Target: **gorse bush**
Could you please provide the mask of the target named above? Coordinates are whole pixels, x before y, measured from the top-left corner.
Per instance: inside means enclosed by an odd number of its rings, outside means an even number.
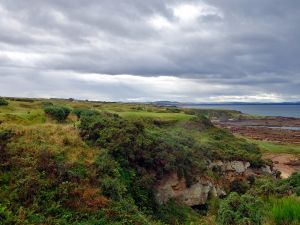
[[[44,101],[41,103],[44,108],[47,107],[55,105],[52,103],[52,102]]]
[[[242,194],[247,193],[245,192],[249,189],[249,185],[244,181],[239,179],[236,179],[230,183],[230,191],[232,192],[236,192]]]
[[[279,180],[277,185],[279,189],[283,192],[290,192],[294,193],[298,196],[300,196],[300,172],[294,172],[291,176],[286,179],[280,180]]]
[[[4,100],[6,99],[0,98],[0,106],[4,106],[8,105],[8,101]]]
[[[211,129],[210,134],[211,137],[209,141],[209,145],[211,146],[212,154],[215,158],[219,158],[221,160],[240,160],[244,161],[246,160],[250,162],[252,167],[262,167],[265,163],[261,158],[261,153],[259,148],[255,145],[247,142],[241,138],[237,138],[232,134],[225,130],[215,129]]]
[[[268,196],[273,196],[280,197],[288,195],[294,194],[298,196],[300,195],[300,172],[296,172],[286,179],[275,179],[272,177],[266,177],[258,180],[254,186],[254,187],[250,189],[250,191],[252,195]]]
[[[126,120],[116,115],[112,114],[102,113],[102,114],[91,116],[81,116],[80,131],[83,138],[90,143],[108,150],[109,154],[123,167],[129,167],[133,168],[137,171],[154,171],[156,178],[161,178],[162,176],[172,172],[177,172],[180,177],[184,177],[188,180],[191,180],[192,174],[203,172],[206,167],[206,161],[204,160],[203,149],[197,144],[193,138],[183,133],[175,133],[167,132],[157,129],[147,130],[142,122],[134,122]]]
[[[190,207],[183,205],[181,205],[172,200],[171,200],[159,208],[157,215],[164,223],[172,225],[192,224],[198,224],[196,220],[198,220],[195,218],[199,217]]]
[[[218,224],[223,225],[258,225],[262,224],[263,212],[262,213],[263,203],[259,197],[246,194],[240,196],[235,192],[231,192],[228,197],[221,202],[218,212],[217,221],[218,219]]]
[[[59,106],[49,105],[44,108],[45,113],[52,118],[60,122],[64,121],[67,118],[71,111],[69,108],[63,106]]]
[[[99,114],[99,112],[98,111],[89,109],[76,108],[72,110],[72,113],[76,115],[79,120],[82,115],[88,116],[91,116]]]

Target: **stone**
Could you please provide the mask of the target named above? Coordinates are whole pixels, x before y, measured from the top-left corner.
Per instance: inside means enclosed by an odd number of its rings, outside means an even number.
[[[227,161],[223,162],[219,160],[218,160],[211,163],[210,162],[209,168],[212,168],[217,166],[220,167],[223,172],[233,171],[237,173],[242,173],[246,172],[246,170],[250,167],[250,163],[249,162],[237,161]]]
[[[246,170],[250,167],[250,163],[249,162],[237,161],[230,161],[225,163],[225,170],[228,171],[234,171],[238,173],[242,173],[246,172]]]

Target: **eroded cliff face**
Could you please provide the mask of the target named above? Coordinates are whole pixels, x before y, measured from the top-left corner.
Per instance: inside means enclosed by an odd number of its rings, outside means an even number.
[[[195,179],[197,180],[192,186],[188,187],[184,178],[179,178],[175,172],[169,176],[163,179],[157,184],[156,189],[156,194],[155,196],[158,203],[161,204],[165,203],[171,198],[183,204],[189,205],[189,206],[205,204],[207,200],[209,195],[218,196],[226,194],[222,189],[216,186],[210,181],[206,178],[199,177]]]
[[[165,177],[156,184],[155,189],[155,195],[156,201],[160,204],[165,204],[169,199],[174,199],[180,203],[185,204],[190,206],[201,205],[205,204],[210,196],[218,197],[226,195],[225,188],[225,182],[229,183],[236,178],[244,178],[251,175],[257,175],[257,173],[272,173],[272,170],[268,167],[263,168],[258,170],[254,170],[250,168],[250,163],[241,161],[229,161],[225,162],[219,161],[210,162],[209,169],[217,168],[222,176],[219,180],[215,180],[207,176],[196,176],[195,179],[196,180],[191,186],[187,186],[185,178],[179,178],[177,174],[173,173]]]

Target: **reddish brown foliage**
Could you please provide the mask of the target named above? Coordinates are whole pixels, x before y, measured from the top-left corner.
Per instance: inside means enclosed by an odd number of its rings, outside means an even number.
[[[82,186],[84,187],[79,187],[74,189],[71,194],[71,195],[75,196],[73,200],[69,202],[69,206],[73,208],[79,209],[85,211],[95,211],[102,208],[106,207],[108,205],[109,201],[106,197],[102,195],[99,188],[96,188],[88,186]]]

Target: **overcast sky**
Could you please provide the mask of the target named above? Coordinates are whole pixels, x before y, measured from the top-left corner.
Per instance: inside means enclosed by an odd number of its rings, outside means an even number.
[[[58,97],[113,101],[149,101],[162,100],[203,102],[218,101],[291,101],[300,100],[300,0],[205,0],[201,1],[191,0],[100,0],[0,0],[0,96],[46,97]]]

